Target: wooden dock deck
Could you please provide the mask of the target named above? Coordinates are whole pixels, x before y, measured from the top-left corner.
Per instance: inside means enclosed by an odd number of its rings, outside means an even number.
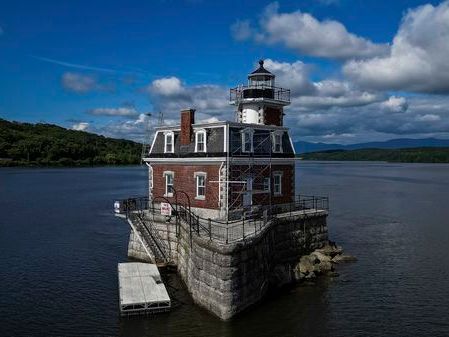
[[[120,306],[120,313],[122,316],[154,313],[169,311],[171,307],[171,301],[167,291],[159,273],[157,266],[153,264],[133,262],[131,263],[118,263],[119,290]]]

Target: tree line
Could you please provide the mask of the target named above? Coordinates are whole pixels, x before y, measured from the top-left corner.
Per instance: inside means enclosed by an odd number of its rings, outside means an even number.
[[[142,146],[138,143],[128,140],[110,138],[82,131],[69,130],[55,125],[40,123],[35,124],[15,122],[0,119],[0,166],[83,166],[106,165],[118,165],[139,164]]]
[[[348,161],[377,161],[396,162],[419,163],[449,163],[449,148],[439,147],[422,147],[418,148],[390,149],[369,149],[347,150],[332,150],[302,154],[298,156],[305,160],[325,160]]]

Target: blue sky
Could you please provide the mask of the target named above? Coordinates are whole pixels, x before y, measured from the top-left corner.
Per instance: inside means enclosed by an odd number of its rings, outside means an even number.
[[[368,1],[364,0],[248,1],[108,1],[2,1],[0,5],[0,117],[12,120],[35,122],[42,121],[117,137],[141,139],[146,123],[156,124],[156,116],[147,120],[143,113],[163,110],[167,123],[177,123],[179,109],[189,106],[197,108],[199,120],[233,119],[232,109],[227,103],[229,88],[245,82],[247,74],[261,58],[267,59],[266,66],[278,76],[278,84],[292,89],[292,105],[287,110],[287,121],[296,140],[352,143],[362,141],[407,137],[430,137],[449,138],[449,69],[445,61],[449,46],[449,6],[447,2],[433,1]]]

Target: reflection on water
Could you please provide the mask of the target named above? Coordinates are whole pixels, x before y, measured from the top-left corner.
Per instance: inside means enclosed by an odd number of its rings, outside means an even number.
[[[171,313],[145,318],[120,319],[118,315],[117,263],[126,261],[127,242],[129,230],[125,222],[112,216],[112,203],[114,199],[145,194],[146,170],[142,167],[63,169],[0,169],[0,205],[3,212],[0,222],[0,283],[0,314],[2,326],[0,335],[55,336],[272,336],[393,336],[418,335],[449,336],[449,324],[446,318],[449,306],[449,261],[446,256],[449,245],[449,165],[321,162],[298,162],[296,178],[298,193],[328,195],[331,202],[329,225],[330,237],[359,259],[358,263],[339,266],[340,278],[322,279],[316,284],[289,288],[271,296],[258,305],[228,322],[223,322],[193,304],[176,275],[165,275],[166,279],[179,305]]]

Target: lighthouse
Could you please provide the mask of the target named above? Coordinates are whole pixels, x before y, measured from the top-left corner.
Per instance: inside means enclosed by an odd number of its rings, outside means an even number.
[[[290,91],[276,86],[275,75],[260,61],[258,67],[248,75],[248,83],[230,89],[230,102],[235,108],[235,120],[204,123],[196,121],[194,108],[181,110],[179,125],[161,126],[157,128],[149,150],[145,150],[143,159],[148,167],[148,196],[128,199],[118,204],[119,212],[122,204],[132,229],[128,249],[128,256],[156,263],[161,266],[175,266],[194,301],[224,319],[228,319],[260,300],[270,288],[289,283],[299,274],[297,266],[302,256],[327,244],[328,238],[326,221],[328,198],[309,196],[295,196],[295,152],[288,128],[284,124],[284,108],[290,104]]]
[[[162,202],[174,204],[183,200],[196,215],[206,218],[229,220],[269,213],[293,202],[295,190],[295,151],[287,128],[283,126],[284,108],[290,104],[290,90],[276,87],[275,75],[265,68],[262,59],[258,67],[249,74],[247,84],[230,89],[230,104],[235,105],[235,120],[209,123],[195,123],[195,109],[189,108],[181,111],[180,124],[173,126],[161,126],[156,129],[154,139],[150,148],[143,158],[149,168],[149,198],[154,203]]]

